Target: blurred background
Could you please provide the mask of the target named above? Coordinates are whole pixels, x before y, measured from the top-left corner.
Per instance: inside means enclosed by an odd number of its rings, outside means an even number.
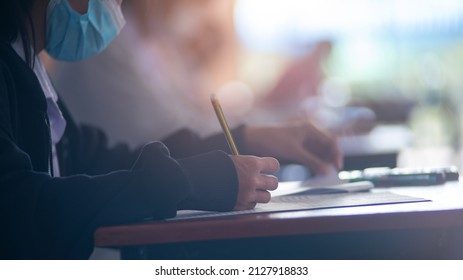
[[[124,140],[134,145],[168,135],[178,128],[188,126],[203,136],[220,130],[209,102],[210,93],[217,92],[232,127],[242,123],[269,123],[309,119],[338,135],[346,156],[346,169],[353,169],[374,166],[433,166],[460,165],[462,145],[463,67],[463,2],[455,0],[352,0],[348,1],[336,0],[141,0],[123,2],[128,23],[121,36],[102,54],[85,62],[67,63],[48,61],[47,66],[58,89],[78,121],[101,126],[114,142]]]
[[[333,128],[342,136],[341,142],[347,154],[359,154],[364,150],[379,154],[397,151],[396,166],[431,166],[460,165],[461,160],[463,87],[463,2],[451,0],[402,1],[396,0],[354,0],[350,1],[334,0],[319,1],[305,0],[237,0],[235,9],[236,30],[242,50],[238,75],[257,92],[266,94],[293,60],[303,58],[309,53],[319,53],[318,68],[314,65],[308,76],[320,70],[318,82],[312,88],[300,89],[301,96],[292,96],[294,102],[286,113],[305,113],[312,116],[326,126]],[[278,100],[280,106],[289,98],[290,93]],[[366,134],[368,137],[353,137]],[[325,51],[319,54],[323,46]]]

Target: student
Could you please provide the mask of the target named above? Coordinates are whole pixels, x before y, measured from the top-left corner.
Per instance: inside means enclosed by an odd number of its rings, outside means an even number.
[[[124,23],[119,0],[16,0],[0,2],[0,219],[2,223],[0,238],[0,259],[45,259],[88,258],[93,248],[93,232],[100,226],[141,221],[145,219],[161,219],[175,216],[178,209],[194,209],[224,211],[254,208],[257,203],[267,203],[270,198],[270,191],[277,187],[279,181],[271,173],[278,171],[279,163],[274,157],[231,156],[220,150],[228,150],[221,134],[203,140],[185,129],[162,142],[153,142],[133,151],[122,145],[109,149],[103,133],[91,127],[77,126],[60,103],[37,54],[45,49],[53,58],[65,60],[80,60],[100,52],[118,34]],[[233,131],[242,154],[268,155],[306,164],[321,173],[330,163],[340,167],[341,157],[334,140],[309,124],[297,124],[283,127],[240,127]]]

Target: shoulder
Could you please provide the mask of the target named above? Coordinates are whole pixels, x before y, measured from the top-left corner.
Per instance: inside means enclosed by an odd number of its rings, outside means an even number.
[[[0,43],[0,75],[2,75],[7,69],[7,54],[6,47],[4,43]]]
[[[34,107],[40,110],[46,110],[46,101],[40,84],[34,72],[17,54],[10,44],[0,42],[0,78],[2,80],[3,85],[0,85],[2,87],[2,91],[5,91],[9,94],[14,94],[18,101],[30,107]]]
[[[9,44],[0,41],[0,75],[2,75],[4,79],[9,79],[13,80],[15,75],[19,71],[24,72],[24,67],[28,68],[24,61],[20,58]]]
[[[8,63],[10,63],[13,57],[16,56],[17,56],[10,44],[4,42],[0,42],[0,61],[5,64]]]
[[[11,85],[13,81],[13,78],[8,60],[4,51],[4,50],[3,46],[0,46],[0,93],[1,95],[5,95],[8,90],[7,90]]]

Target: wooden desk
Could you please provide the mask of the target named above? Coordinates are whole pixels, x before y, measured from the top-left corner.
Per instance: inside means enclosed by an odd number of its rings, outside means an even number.
[[[99,228],[95,234],[96,246],[121,248],[121,258],[178,259],[463,259],[463,186],[455,182],[440,186],[389,188],[396,193],[431,199],[431,202],[425,202],[356,207],[247,215],[172,221],[163,221]]]

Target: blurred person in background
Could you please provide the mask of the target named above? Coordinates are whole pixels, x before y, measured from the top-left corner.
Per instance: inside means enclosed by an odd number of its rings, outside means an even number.
[[[255,94],[247,86],[237,82],[239,68],[240,52],[234,27],[234,1],[230,0],[141,0],[125,2],[123,7],[127,20],[127,25],[117,39],[102,53],[90,59],[74,63],[57,62],[48,68],[55,85],[78,122],[95,125],[106,131],[111,144],[123,140],[135,146],[155,138],[163,138],[186,126],[203,137],[219,130],[209,99],[211,93],[224,92],[222,102],[231,125],[236,126],[247,120],[258,120],[259,124],[277,121],[308,119],[304,117],[291,115],[304,98],[317,95],[317,88],[323,77],[321,65],[331,51],[331,45],[328,41],[319,43],[310,53],[290,64],[268,92]]]
[[[52,63],[49,71],[56,86],[78,122],[91,124],[103,128],[108,135],[110,142],[114,143],[122,140],[134,146],[141,144],[154,138],[161,139],[182,128],[187,127],[203,136],[220,130],[211,107],[209,97],[219,86],[235,76],[234,57],[226,55],[235,52],[229,48],[235,48],[234,38],[229,36],[232,32],[232,1],[188,0],[163,1],[158,0],[125,1],[123,8],[127,19],[127,24],[117,39],[102,53],[87,60],[73,63],[61,62]]]

